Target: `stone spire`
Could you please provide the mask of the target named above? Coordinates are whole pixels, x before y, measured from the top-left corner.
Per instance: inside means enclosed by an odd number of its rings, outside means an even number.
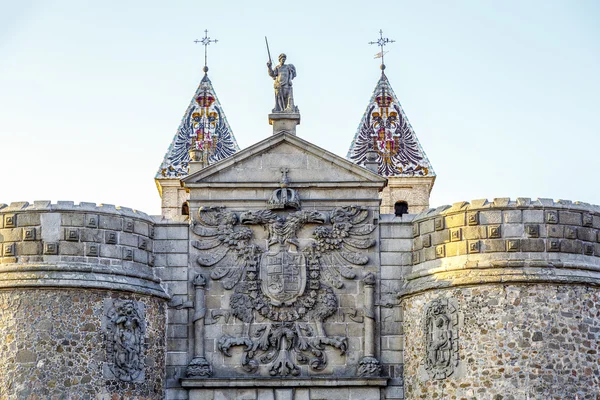
[[[185,201],[185,193],[179,193],[182,189],[180,184],[180,180],[196,170],[207,166],[224,159],[237,152],[239,148],[211,82],[207,74],[208,68],[205,64],[203,69],[204,75],[186,111],[174,137],[164,157],[155,179],[163,204],[163,216],[181,215],[180,209]],[[165,195],[167,191],[177,193]],[[211,43],[203,39],[202,43]],[[166,214],[166,209],[170,210]]]
[[[394,213],[396,204],[402,203],[407,204],[409,213],[418,213],[429,206],[429,195],[435,179],[435,173],[411,125],[382,68],[382,73],[362,118],[347,155],[348,159],[381,175],[388,178],[388,186],[384,190],[382,196],[382,213]]]

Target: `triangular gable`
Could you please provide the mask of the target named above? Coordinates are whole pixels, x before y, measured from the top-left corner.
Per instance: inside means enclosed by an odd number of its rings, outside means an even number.
[[[363,116],[347,155],[347,159],[359,165],[365,166],[368,150],[373,149],[377,155],[378,169],[380,175],[388,177],[400,176],[404,177],[411,176],[435,176],[435,173],[408,119],[385,74],[382,73]]]
[[[196,145],[199,150],[206,150],[207,161],[209,165],[226,158],[239,151],[239,147],[232,132],[216,94],[209,78],[205,75],[201,81],[187,109],[175,135],[165,155],[162,163],[156,175],[155,179],[174,178],[179,179],[188,175],[188,164],[190,160],[189,152],[193,135],[196,139]]]
[[[220,162],[205,168],[183,179],[182,182],[188,187],[214,182],[238,182],[240,186],[256,184],[262,182],[278,185],[279,175],[278,171],[281,167],[290,168],[290,178],[295,184],[304,183],[324,183],[329,182],[333,184],[359,182],[372,186],[383,187],[386,183],[386,179],[366,169],[344,159],[296,136],[288,133],[281,133],[272,136],[258,143],[235,154]]]

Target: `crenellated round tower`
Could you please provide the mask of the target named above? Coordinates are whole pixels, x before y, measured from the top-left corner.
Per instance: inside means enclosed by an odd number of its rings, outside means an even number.
[[[144,399],[164,399],[166,339],[165,335],[167,294],[153,272],[154,257],[153,252],[154,222],[148,215],[130,209],[90,203],[59,202],[55,204],[43,201],[31,204],[24,202],[0,205],[0,328],[2,340],[0,347],[0,398],[53,398],[92,399],[116,396]]]
[[[405,277],[405,284],[400,294],[405,339],[404,354],[404,372],[405,394],[407,400],[443,398],[470,399],[563,399],[570,398],[597,399],[600,383],[600,207],[579,202],[501,198],[493,201],[479,200],[431,209],[416,216],[413,221],[413,242],[412,265]]]

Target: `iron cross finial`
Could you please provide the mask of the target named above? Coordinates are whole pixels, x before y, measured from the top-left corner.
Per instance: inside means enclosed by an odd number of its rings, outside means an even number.
[[[216,43],[219,41],[216,39],[210,39],[210,37],[208,37],[208,30],[203,31],[205,32],[204,38],[200,40],[196,39],[193,43],[200,43],[205,47],[204,51],[205,55],[205,63],[203,70],[205,74],[206,74],[208,70],[207,63],[207,48],[210,43]]]
[[[372,41],[368,43],[370,44],[374,44],[378,45],[381,49],[380,53],[379,53],[374,57],[377,58],[381,58],[381,65],[382,75],[385,68],[384,59],[384,46],[390,43],[394,43],[396,41],[391,39],[383,37],[383,33],[381,29],[379,30],[380,38],[376,41]]]

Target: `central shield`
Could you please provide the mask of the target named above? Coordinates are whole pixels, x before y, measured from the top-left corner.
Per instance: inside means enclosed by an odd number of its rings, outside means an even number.
[[[303,294],[306,284],[306,260],[302,253],[280,250],[281,251],[267,253],[262,257],[260,270],[261,286],[262,292],[270,298],[273,305],[278,306],[282,304],[288,305],[294,302],[297,298]]]

